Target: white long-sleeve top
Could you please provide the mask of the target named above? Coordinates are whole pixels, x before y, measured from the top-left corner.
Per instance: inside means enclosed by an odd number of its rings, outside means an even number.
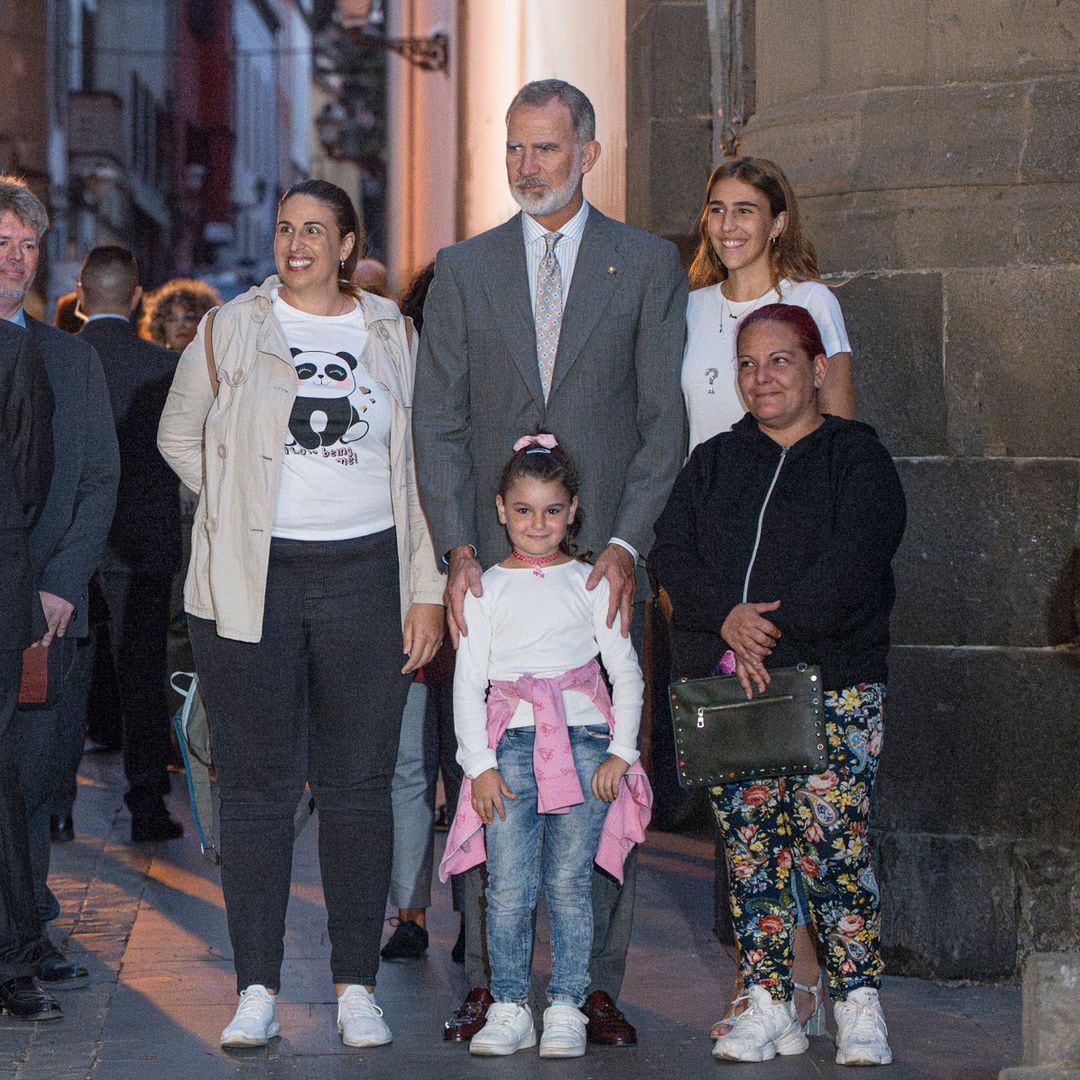
[[[497,765],[495,751],[488,748],[485,694],[490,681],[513,681],[526,674],[551,679],[600,657],[611,685],[615,727],[609,750],[632,765],[640,756],[637,748],[644,684],[636,653],[629,639],[621,636],[619,616],[610,630],[606,624],[609,590],[605,578],[590,593],[584,586],[592,567],[575,561],[543,568],[543,578],[537,577],[529,566],[513,569],[494,566],[483,574],[483,595],[478,598],[466,592],[464,613],[468,630],[457,651],[454,686],[454,716],[458,747],[457,759],[470,779]],[[606,719],[583,693],[566,690],[564,702],[568,726],[603,723]],[[534,726],[532,704],[522,701],[511,720],[511,727]]]

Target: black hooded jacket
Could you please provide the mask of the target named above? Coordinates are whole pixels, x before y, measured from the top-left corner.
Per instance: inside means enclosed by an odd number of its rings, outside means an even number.
[[[674,613],[674,673],[693,677],[708,675],[727,646],[719,635],[722,623],[736,604],[780,602],[778,610],[764,615],[782,631],[767,668],[820,663],[827,690],[887,679],[888,621],[895,593],[891,562],[902,537],[907,513],[904,496],[891,456],[868,425],[827,415],[821,427],[786,449],[764,434],[749,413],[731,429],[697,446],[678,478],[657,526],[651,562],[655,575],[671,596]]]

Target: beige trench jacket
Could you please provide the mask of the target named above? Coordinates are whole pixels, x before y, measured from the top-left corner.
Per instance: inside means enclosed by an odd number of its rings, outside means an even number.
[[[159,426],[158,446],[166,461],[188,487],[200,495],[194,521],[191,560],[185,586],[185,609],[194,616],[214,620],[221,636],[251,642],[260,640],[271,534],[286,432],[299,382],[282,329],[272,313],[271,290],[279,281],[272,277],[220,308],[213,324],[213,349],[221,385],[215,399],[206,364],[204,337],[206,320],[182,355]],[[419,504],[412,454],[411,414],[414,355],[407,340],[404,321],[393,302],[364,292],[360,300],[369,332],[362,358],[372,376],[392,399],[390,451],[391,503],[397,534],[402,620],[412,603],[442,604],[444,582],[434,555],[430,534]]]

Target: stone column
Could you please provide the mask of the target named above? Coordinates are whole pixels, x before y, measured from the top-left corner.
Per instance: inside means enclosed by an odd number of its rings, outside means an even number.
[[[1023,976],[1023,1065],[1005,1069],[999,1074],[999,1080],[1074,1080],[1080,1075],[1080,1024],[1076,1021],[1080,1013],[1080,953],[1062,954],[1034,954],[1025,961]]]
[[[877,803],[876,838],[884,893],[886,956],[893,973],[978,979],[1010,977],[1031,951],[1075,950],[1080,942],[1080,724],[1080,633],[1078,627],[1080,505],[1080,241],[1078,235],[1080,132],[1077,7],[1046,0],[740,0],[739,11],[754,20],[740,77],[755,81],[738,149],[777,160],[796,186],[807,230],[844,311],[852,344],[859,411],[895,454],[909,502],[909,527],[896,564],[898,587],[885,744]],[[710,155],[705,91],[707,3],[636,0],[628,5],[631,221],[665,235],[693,230]]]

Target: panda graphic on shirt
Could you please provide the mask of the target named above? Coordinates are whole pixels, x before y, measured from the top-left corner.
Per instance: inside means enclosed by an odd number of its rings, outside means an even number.
[[[367,434],[370,425],[360,415],[367,409],[363,399],[372,393],[371,388],[359,384],[354,376],[358,363],[356,357],[345,351],[334,353],[316,350],[302,350],[294,347],[290,350],[300,383],[289,420],[289,436],[286,440],[286,452],[312,451],[357,442]]]

